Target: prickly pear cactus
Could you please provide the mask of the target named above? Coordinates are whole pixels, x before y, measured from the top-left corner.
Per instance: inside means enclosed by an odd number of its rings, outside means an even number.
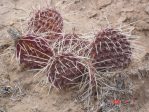
[[[50,64],[48,68],[48,77],[50,82],[56,87],[60,89],[62,88],[71,87],[71,86],[76,84],[81,81],[83,74],[85,71],[85,67],[81,63],[79,59],[72,54],[68,53],[69,54],[63,54],[56,56],[52,59]]]
[[[19,39],[18,40],[16,43],[16,54],[18,61],[26,67],[28,68],[32,68],[36,69],[37,68],[41,68],[47,65],[47,63],[51,56],[53,56],[53,53],[48,43],[44,38],[33,35],[26,35]]]
[[[40,33],[51,32],[55,34],[60,33],[62,32],[63,26],[63,20],[61,16],[56,10],[47,8],[48,9],[39,10],[36,12],[30,20],[28,24],[29,24],[29,28],[28,26],[29,30],[30,30],[37,33],[37,32]]]
[[[131,48],[129,40],[128,40],[126,35],[123,34],[119,31],[115,29],[105,29],[101,31],[95,36],[95,39],[91,46],[91,56],[93,59],[94,66],[95,66],[98,71],[109,71],[117,69],[122,69],[128,67],[128,66],[130,63],[131,62],[132,48]]]

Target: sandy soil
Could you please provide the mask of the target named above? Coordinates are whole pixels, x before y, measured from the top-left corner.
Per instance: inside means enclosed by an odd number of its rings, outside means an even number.
[[[97,30],[102,27],[105,27],[109,25],[114,26],[126,24],[132,24],[129,26],[134,26],[133,34],[140,36],[140,40],[141,44],[145,47],[145,51],[149,53],[149,0],[53,0],[52,4],[62,15],[64,19],[64,32],[71,32],[75,27],[75,31],[79,33],[84,33],[93,32]],[[10,87],[10,96],[8,92],[6,96],[0,95],[0,112],[84,112],[81,105],[77,104],[73,99],[70,92],[63,92],[59,93],[59,92],[55,90],[48,94],[48,87],[43,83],[45,78],[44,75],[42,80],[38,80],[38,78],[34,78],[34,72],[21,71],[17,66],[17,65],[12,59],[11,61],[12,54],[6,54],[0,56],[0,86],[5,86]],[[6,53],[4,51],[12,42],[11,38],[8,35],[7,30],[10,26],[14,26],[21,30],[20,20],[22,21],[21,23],[25,23],[25,20],[29,18],[29,13],[39,6],[40,3],[42,6],[46,6],[46,2],[42,2],[45,0],[0,0],[0,34],[1,44],[6,44],[2,50],[0,50],[1,55],[2,54]],[[139,80],[134,80],[137,89],[136,96],[138,99],[138,101],[141,105],[140,109],[137,110],[140,112],[149,112],[149,78]]]

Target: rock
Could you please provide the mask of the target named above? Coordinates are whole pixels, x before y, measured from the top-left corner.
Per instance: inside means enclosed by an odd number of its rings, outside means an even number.
[[[98,3],[98,9],[102,9],[102,8],[107,6],[111,4],[112,2],[112,0],[99,0]]]
[[[67,3],[66,2],[66,0],[63,0],[62,3],[63,4]]]
[[[12,88],[9,86],[4,87],[6,86],[2,87],[0,87],[0,96],[2,97],[6,97],[10,96],[13,92]]]
[[[0,52],[2,52],[10,46],[9,44],[2,44],[4,45],[0,45]]]
[[[88,18],[92,18],[97,17],[98,13],[97,15],[97,12],[91,11],[89,12],[88,13]]]
[[[41,112],[39,109],[35,108],[34,109],[33,108],[31,112]],[[42,110],[42,112],[43,112],[43,111]]]
[[[0,112],[6,112],[6,108],[4,107],[0,107]]]
[[[0,25],[0,30],[6,27],[5,25],[1,24]]]
[[[75,0],[74,3],[75,4],[79,3],[81,1],[79,0]]]
[[[145,11],[148,15],[149,13],[149,5],[147,5],[145,9]]]
[[[0,50],[2,50],[6,49],[11,45],[7,44],[2,44],[4,45],[0,45]]]
[[[148,61],[149,59],[149,53],[147,52],[143,58],[143,61]]]
[[[125,8],[121,8],[123,9],[120,11],[125,12],[130,12],[134,11],[134,8],[132,7],[127,8],[129,7]]]
[[[136,29],[140,31],[149,31],[149,24],[147,22],[143,21],[139,21],[136,25]]]
[[[0,6],[4,6],[5,5],[1,3]]]
[[[125,15],[124,15],[120,16],[120,18],[118,19],[118,23],[121,23],[127,20],[127,16]]]
[[[146,22],[149,23],[149,17],[147,17],[142,20]]]

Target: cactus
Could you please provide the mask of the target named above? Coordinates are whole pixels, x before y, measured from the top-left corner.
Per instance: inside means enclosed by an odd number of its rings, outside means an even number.
[[[48,66],[47,67],[48,78],[49,80],[53,85],[54,86],[60,89],[63,88],[70,87],[77,84],[81,81],[83,73],[85,72],[85,67],[80,63],[80,59],[76,57],[72,54],[70,53],[66,53],[68,54],[63,54],[55,56],[51,59]]]
[[[37,11],[30,20],[28,24],[29,24],[28,28],[30,32],[39,33],[47,33],[48,31],[48,34],[56,36],[55,37],[55,38],[62,32],[63,28],[63,20],[61,16],[56,10],[52,9],[51,9],[45,8],[47,9],[39,10]]]
[[[94,66],[95,66],[98,71],[111,71],[119,69],[123,69],[127,67],[130,63],[131,62],[132,48],[131,48],[129,40],[128,40],[126,35],[122,34],[120,31],[113,29],[108,29],[108,28],[101,31],[95,36],[95,40],[92,44],[91,47],[92,49],[90,54],[93,59]]]
[[[48,43],[44,38],[36,36],[37,35],[27,35],[17,40],[16,45],[16,54],[18,61],[19,59],[20,64],[22,64],[26,67],[28,68],[32,68],[36,69],[37,68],[41,68],[45,66],[46,66],[47,63],[51,56],[53,56],[53,53],[51,48],[50,48]]]

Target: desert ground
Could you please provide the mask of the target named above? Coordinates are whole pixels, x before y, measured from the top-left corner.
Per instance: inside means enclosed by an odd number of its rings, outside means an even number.
[[[98,29],[110,26],[115,26],[126,25],[125,28],[133,27],[132,34],[138,36],[140,44],[144,47],[141,50],[143,55],[141,60],[146,59],[139,65],[138,63],[139,69],[146,71],[140,73],[146,77],[144,78],[135,78],[134,81],[135,89],[136,91],[134,96],[137,98],[137,102],[141,106],[133,112],[149,112],[149,76],[148,72],[149,68],[148,64],[149,62],[149,55],[147,55],[149,51],[149,0],[50,0],[52,1],[44,0],[0,0],[0,112],[84,112],[82,105],[75,100],[70,92],[61,91],[53,90],[49,93],[49,86],[45,82],[45,76],[39,77],[35,77],[36,72],[32,71],[26,71],[19,68],[17,63],[13,57],[13,42],[12,38],[8,35],[7,31],[10,27],[14,27],[18,29],[22,30],[27,21],[30,17],[30,13],[39,8],[48,7],[52,7],[59,11],[62,16],[64,20],[64,32],[69,33],[75,29],[75,32],[83,34],[87,34],[89,32],[93,32],[98,30]],[[4,87],[7,87],[7,93],[4,94],[3,91]]]

